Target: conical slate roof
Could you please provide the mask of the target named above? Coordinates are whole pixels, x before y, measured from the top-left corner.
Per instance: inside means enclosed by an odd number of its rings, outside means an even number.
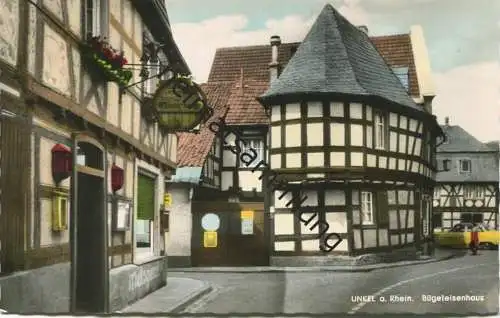
[[[348,21],[338,12],[328,3],[323,9],[309,32],[277,80],[274,80],[267,91],[259,98],[263,103],[267,100],[292,94],[325,94],[332,93],[362,96],[377,96],[404,106],[423,111],[423,109],[414,103],[399,80],[386,63],[366,34]]]

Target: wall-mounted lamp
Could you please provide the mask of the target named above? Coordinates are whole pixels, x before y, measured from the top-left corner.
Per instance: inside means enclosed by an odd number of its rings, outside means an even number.
[[[72,157],[71,150],[61,144],[57,144],[51,149],[52,157],[52,175],[54,180],[57,185],[63,180],[69,177],[72,169]]]
[[[124,179],[124,170],[113,163],[112,167],[111,168],[111,185],[113,193],[114,193],[119,190],[123,187]]]

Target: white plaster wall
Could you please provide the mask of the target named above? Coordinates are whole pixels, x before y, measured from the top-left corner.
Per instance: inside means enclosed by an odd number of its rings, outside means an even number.
[[[392,229],[398,229],[399,227],[398,221],[397,218],[397,210],[389,210],[389,228]]]
[[[362,119],[363,112],[362,111],[362,104],[358,103],[350,103],[350,118],[357,119]]]
[[[407,233],[406,238],[406,243],[410,243],[414,242],[414,234],[412,233]]]
[[[323,138],[323,124],[321,123],[310,123],[312,124],[307,124],[307,145],[310,146],[323,146],[324,143]]]
[[[270,164],[270,168],[273,169],[278,169],[282,168],[281,165],[281,159],[282,155],[280,154],[273,154],[272,156],[271,154]]]
[[[298,103],[293,103],[291,104],[287,104],[285,110],[285,118],[286,120],[291,119],[300,119],[301,117],[300,108],[300,104]]]
[[[397,127],[398,125],[397,121],[398,115],[399,114],[393,113],[391,112],[389,116],[389,125],[393,127]]]
[[[407,139],[407,135],[403,134],[399,134],[399,152],[402,153],[406,153],[406,147],[407,147],[406,143]]]
[[[281,120],[281,118],[280,105],[273,105],[271,108],[271,122],[276,122]]]
[[[275,190],[274,195],[275,208],[286,208],[286,204],[291,201],[292,197],[292,193],[290,192],[285,192],[284,196],[283,193],[283,191],[276,191]],[[283,196],[280,200],[280,198],[283,194]],[[289,208],[291,207],[290,205]]]
[[[347,233],[347,222],[346,213],[340,212],[326,212],[325,217],[326,222],[328,223],[330,227],[328,233]]]
[[[366,120],[367,120],[371,122],[373,121],[372,111],[372,107],[368,105],[366,105]]]
[[[365,229],[363,233],[364,243],[364,248],[376,247],[377,245],[376,239],[377,231],[376,229]]]
[[[387,157],[383,156],[380,156],[379,159],[379,165],[378,163],[379,168],[381,168],[386,169],[387,167]]]
[[[325,206],[340,205],[345,205],[345,192],[342,190],[332,190],[329,189],[325,190],[325,203],[324,201]]]
[[[262,191],[262,180],[258,180],[261,174],[257,172],[247,171],[240,171],[238,172],[239,176],[239,184],[241,187],[243,191],[253,191],[254,187],[258,192]]]
[[[399,235],[395,234],[391,235],[390,234],[390,239],[391,245],[399,245]]]
[[[363,166],[363,153],[361,152],[351,152],[350,157],[351,155],[351,166]]]
[[[333,117],[344,117],[344,114],[343,103],[339,102],[331,102],[330,105],[330,115]]]
[[[395,158],[391,157],[390,159],[389,157],[389,169],[394,170],[397,168],[396,165],[397,163]]]
[[[317,191],[311,190],[308,190],[304,191],[304,196],[303,194],[302,198],[307,197],[305,201],[302,204],[302,206],[317,206],[318,204],[318,195]]]
[[[301,166],[301,153],[287,153],[286,156],[286,168],[300,168]]]
[[[318,251],[320,250],[319,245],[320,247],[320,241],[318,240],[302,240],[301,242],[301,246],[303,251]]]
[[[323,107],[322,102],[308,102],[307,109],[307,117],[310,118],[319,118],[323,117]]]
[[[291,124],[285,126],[285,134],[286,132],[285,140],[285,146],[288,147],[297,147],[301,146],[301,131],[300,124]]]
[[[279,148],[282,146],[281,143],[281,127],[279,126],[272,126],[271,129],[271,148],[276,149],[274,148]]]
[[[235,167],[236,165],[236,155],[231,152],[230,150],[224,149],[223,152],[223,166],[226,167]]]
[[[363,146],[363,126],[361,125],[356,124],[352,124],[350,125],[351,141],[351,145],[354,146]]]
[[[345,144],[345,125],[340,123],[330,123],[330,137],[331,145],[336,146],[344,146]]]
[[[390,151],[395,152],[397,151],[398,135],[396,132],[392,132],[392,130],[389,135]]]
[[[319,232],[319,226],[312,227],[314,226],[318,219],[316,215],[314,217],[315,213],[303,213],[302,215],[301,213],[301,218],[306,221],[313,217],[312,221],[311,221],[306,227],[305,222],[300,221],[300,233],[303,234],[318,234]]]
[[[371,154],[368,154],[367,157],[367,166],[370,167],[376,167],[377,165],[376,156]]]
[[[274,242],[274,250],[277,251],[294,251],[295,249],[295,242],[291,241],[285,241],[281,242]]]
[[[388,230],[386,229],[380,229],[378,230],[379,234],[379,245],[382,246],[387,246],[389,244],[388,241]]]
[[[421,152],[422,140],[421,138],[417,137],[416,136],[415,145],[414,152],[413,154],[417,156],[419,156]]]
[[[51,152],[52,147],[58,143],[48,138],[42,137],[41,136],[40,141],[39,156],[40,160],[38,168],[39,169],[40,183],[47,185],[54,186],[55,184],[53,180],[51,166],[52,157]],[[61,182],[60,186],[67,188],[69,188],[70,182],[70,177]]]
[[[410,118],[409,121],[409,130],[413,132],[416,132],[417,129],[418,121],[414,119]]]
[[[189,198],[189,186],[181,186],[177,185],[168,189],[168,191],[172,196],[172,205],[170,209],[170,225],[169,232],[166,233],[167,249],[167,256],[191,256],[191,243],[192,225],[191,204],[192,202]]]
[[[373,127],[371,125],[367,125],[366,128],[366,141],[367,145],[365,145],[369,148],[373,148]]]
[[[406,130],[407,128],[407,122],[408,118],[406,116],[402,115],[400,115],[400,119],[399,128],[404,129]]]
[[[307,166],[310,167],[324,167],[325,165],[324,158],[324,154],[323,152],[319,152],[317,153],[307,153]]]
[[[360,224],[361,220],[360,210],[358,209],[353,209],[352,213],[353,217],[353,223],[354,225],[359,224]]]
[[[292,213],[276,213],[278,214],[274,214],[274,234],[277,235],[290,235],[294,234],[294,221],[295,215]]]
[[[332,166],[341,167],[345,166],[345,152],[331,152],[330,157],[330,165]]]
[[[361,235],[361,231],[358,229],[354,229],[353,232],[354,248],[356,249],[360,249],[362,246]]]
[[[398,159],[398,170],[402,171],[406,170],[406,161],[403,159]]]
[[[222,171],[221,175],[222,177],[221,187],[222,191],[226,191],[227,190],[231,187],[233,186],[233,172],[229,171]]]
[[[415,67],[417,75],[420,94],[423,96],[435,96],[435,91],[434,84],[432,78],[430,63],[429,59],[423,31],[422,27],[419,25],[415,25],[410,27],[410,36],[412,47],[413,54],[415,62]]]

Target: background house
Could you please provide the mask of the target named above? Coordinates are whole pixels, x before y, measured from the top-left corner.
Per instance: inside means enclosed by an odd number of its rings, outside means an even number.
[[[1,133],[1,214],[0,218],[1,270],[0,284],[3,290],[0,306],[10,312],[66,312],[71,309],[83,312],[103,312],[116,310],[164,285],[166,281],[164,235],[160,220],[160,209],[163,202],[164,180],[170,178],[176,166],[177,137],[149,119],[143,111],[145,100],[155,87],[154,81],[146,81],[144,85],[136,85],[122,91],[96,60],[103,48],[87,47],[88,35],[105,37],[113,49],[123,51],[133,74],[130,85],[141,79],[139,69],[152,41],[167,44],[158,54],[158,59],[146,68],[153,74],[168,64],[179,73],[188,74],[189,70],[172,38],[164,1],[95,0],[73,1],[28,1],[13,0],[5,2],[0,11],[10,21],[2,25],[0,49],[1,90],[0,103],[4,116],[0,117]],[[58,180],[54,168],[53,152],[63,161],[73,155],[72,174]],[[77,237],[71,238],[71,219],[76,220]],[[72,271],[69,263],[72,252],[77,258]],[[69,160],[56,166],[67,170]],[[72,219],[69,214],[70,205],[77,211]],[[114,177],[116,172],[123,172],[123,180]]]
[[[439,172],[436,177],[437,185],[434,192],[433,203],[433,225],[435,229],[447,230],[460,222],[466,222],[483,223],[495,228],[498,226],[499,156],[498,143],[483,144],[458,125],[451,125],[447,116],[442,127],[447,137],[446,142],[439,146],[437,152],[437,160],[441,163],[445,160],[449,160],[451,170],[444,172]]]
[[[273,204],[270,197],[266,198],[266,191],[262,176],[263,167],[245,167],[231,149],[235,141],[234,134],[228,132],[212,140],[202,135],[211,133],[207,129],[198,136],[187,134],[180,137],[179,158],[187,159],[178,163],[193,172],[192,165],[200,176],[192,179],[193,195],[189,197],[185,188],[181,207],[173,208],[171,212],[173,225],[177,214],[183,214],[182,219],[188,220],[186,207],[191,199],[191,223],[185,222],[183,227],[175,230],[183,233],[182,241],[171,239],[168,251],[177,251],[177,246],[183,246],[182,256],[186,265],[191,257],[192,265],[269,264],[269,256],[283,247],[294,250],[278,251],[283,255],[295,255],[301,248],[300,235],[295,237],[297,224],[294,220],[269,222]],[[266,45],[220,48],[216,52],[207,84],[211,87],[206,93],[215,105],[226,106],[228,110],[225,118],[229,129],[237,132],[273,168],[276,152],[289,146],[282,144],[269,151],[270,144],[280,144],[280,138],[297,139],[301,150],[299,158],[308,156],[300,142],[301,136],[292,134],[286,131],[279,135],[268,132],[279,127],[279,114],[257,106],[254,99],[266,91],[272,81],[279,81],[283,72],[287,72],[288,64],[298,52],[301,43],[281,43],[280,37],[272,36],[270,45]],[[430,115],[432,111],[433,86],[430,80],[430,68],[422,30],[419,26],[411,27],[411,33],[367,38],[365,26],[358,31],[348,30],[356,34],[356,40],[352,40],[352,46],[367,46],[383,69],[384,75],[390,77],[392,86],[420,111]],[[404,224],[405,229],[400,233],[399,225],[388,230],[395,245],[413,245],[417,239],[406,235],[419,232],[420,210],[424,205],[430,207],[430,201],[422,196],[400,210],[412,211],[408,214],[392,210],[391,223]],[[384,124],[395,128],[385,136],[389,152],[400,143],[411,146],[422,134],[422,130],[418,130],[410,114],[399,122],[397,113],[383,117]],[[217,248],[203,248],[204,232],[200,225],[203,214],[210,212],[218,215],[221,226]],[[400,168],[405,171],[424,174],[432,180],[432,123],[424,129],[429,132],[416,151],[426,151],[427,157],[422,160],[430,163],[429,169],[424,172],[424,165]],[[317,32],[318,25],[327,20],[331,21],[332,31],[324,26],[325,36],[331,36],[331,32],[347,33],[344,20],[331,8],[326,8],[310,32]],[[291,233],[282,236],[276,244],[272,237],[273,227],[291,222]],[[242,235],[247,210],[253,212],[254,234]],[[220,184],[215,183],[211,186],[203,182],[203,174],[211,174],[211,170],[220,172]],[[295,112],[291,109],[284,108],[286,119],[301,126],[299,106]],[[311,250],[302,249],[307,254],[313,254],[319,247],[312,238],[317,234],[307,233]],[[312,142],[321,141],[322,130],[312,131],[304,138]],[[214,170],[208,160],[211,146],[220,160]],[[356,245],[357,249],[368,248],[368,233],[365,247],[358,237],[356,244],[350,239],[350,246]],[[321,179],[325,177],[324,172],[307,172],[307,177]],[[173,180],[183,181],[180,168]],[[342,253],[353,253],[353,248],[345,246]],[[310,40],[305,46],[326,44]],[[223,143],[224,139],[227,145],[218,149],[215,143]],[[322,103],[317,103],[316,107],[321,115]],[[353,105],[363,113],[364,105]],[[404,134],[396,136],[403,131],[412,137],[407,140]],[[339,57],[332,55],[329,65]],[[254,255],[250,259],[239,254]],[[362,226],[357,229],[359,235],[363,232]],[[378,234],[373,237],[373,242],[377,242]],[[388,153],[385,164],[390,162]],[[397,195],[392,189],[390,195]],[[355,231],[350,227],[350,235]],[[336,25],[340,30],[333,31]],[[325,166],[323,162],[317,169]],[[260,248],[252,249],[246,245]],[[202,141],[202,145],[193,139]],[[191,158],[197,163],[190,163]]]

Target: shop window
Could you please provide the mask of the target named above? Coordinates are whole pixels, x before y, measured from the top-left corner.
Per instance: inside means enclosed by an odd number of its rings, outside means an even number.
[[[153,255],[153,242],[155,206],[156,199],[155,183],[155,179],[145,175],[140,174],[138,175],[137,196],[137,215],[136,215],[134,231],[136,246],[136,261]]]

